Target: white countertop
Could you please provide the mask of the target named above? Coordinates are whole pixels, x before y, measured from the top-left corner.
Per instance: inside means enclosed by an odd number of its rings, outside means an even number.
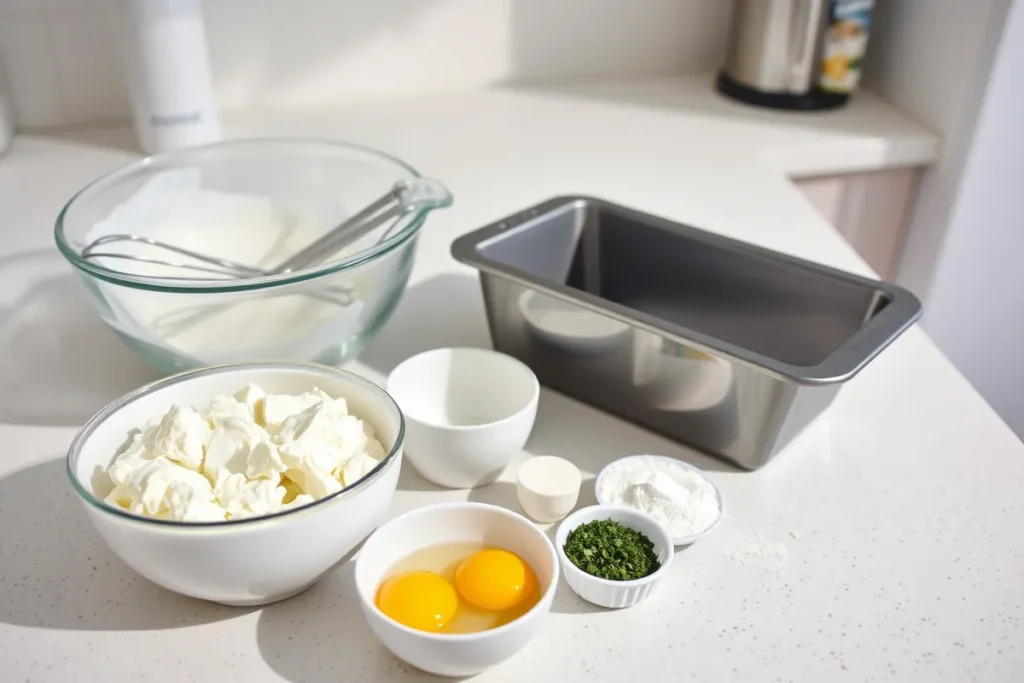
[[[667,453],[708,469],[728,500],[728,517],[714,535],[681,553],[653,599],[627,611],[590,609],[562,586],[542,633],[520,655],[474,679],[487,683],[528,680],[601,681],[690,679],[716,681],[1020,680],[1024,675],[1024,588],[1024,447],[917,327],[903,336],[842,391],[827,418],[758,473],[741,472],[547,390],[527,451],[574,459],[587,474],[581,505],[593,500],[591,477],[604,463],[625,453]],[[19,137],[0,169],[4,246],[0,256],[0,343],[0,439],[6,446],[0,466],[0,677],[5,681],[401,681],[431,679],[398,663],[366,632],[346,565],[299,597],[257,611],[220,607],[170,594],[137,577],[110,554],[87,524],[65,478],[62,456],[77,427],[106,401],[154,377],[101,324],[51,242],[51,222],[65,199],[89,179],[133,157],[130,132],[120,129]],[[228,120],[229,133],[330,135],[384,148],[448,183],[457,198],[453,208],[433,215],[425,228],[409,290],[391,322],[355,369],[377,380],[400,359],[429,346],[489,343],[476,278],[447,254],[454,236],[546,197],[571,191],[596,195],[848,270],[870,274],[868,268],[789,183],[785,174],[837,172],[929,162],[938,150],[935,137],[869,96],[859,96],[850,109],[825,115],[763,115],[697,92],[696,81],[662,81],[627,85],[470,94],[325,112],[255,114]],[[427,485],[407,464],[392,512],[433,501],[467,498],[517,506],[508,480],[471,492],[444,492]]]

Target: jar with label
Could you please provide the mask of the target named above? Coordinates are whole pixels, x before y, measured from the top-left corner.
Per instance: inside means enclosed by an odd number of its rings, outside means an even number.
[[[823,43],[820,88],[826,92],[841,94],[849,94],[855,89],[859,81],[870,28],[870,16],[875,0],[831,0]]]

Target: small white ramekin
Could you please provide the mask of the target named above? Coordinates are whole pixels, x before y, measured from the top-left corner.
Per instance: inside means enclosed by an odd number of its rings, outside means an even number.
[[[673,541],[665,528],[649,515],[628,507],[607,505],[595,505],[581,509],[570,515],[561,523],[556,533],[555,544],[563,574],[570,588],[583,599],[596,605],[608,608],[623,608],[635,605],[648,597],[665,574],[674,557]],[[591,521],[610,519],[644,534],[653,542],[655,552],[661,565],[657,571],[641,579],[629,581],[615,581],[595,577],[578,568],[565,554],[564,548],[567,537],[572,530]]]
[[[406,424],[406,457],[424,478],[439,486],[458,489],[477,487],[492,483],[522,450],[534,426],[540,391],[539,382],[528,366],[511,356],[485,348],[438,348],[421,353],[405,360],[390,373],[386,387],[404,413]]]

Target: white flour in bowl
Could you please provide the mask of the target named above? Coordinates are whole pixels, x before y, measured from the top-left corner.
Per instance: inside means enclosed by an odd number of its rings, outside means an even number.
[[[716,490],[702,474],[682,464],[663,457],[636,456],[627,458],[611,468],[600,478],[597,498],[604,503],[632,507],[652,516],[668,529],[673,538],[679,539],[696,535],[708,529],[721,515],[720,503]]]

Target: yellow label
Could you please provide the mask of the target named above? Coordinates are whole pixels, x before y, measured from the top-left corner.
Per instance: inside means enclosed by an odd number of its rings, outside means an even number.
[[[866,50],[870,24],[870,12],[873,2],[862,0],[833,0],[829,12],[829,21],[825,36],[820,86],[823,90],[840,93],[850,93],[856,86],[860,77],[862,60]]]

